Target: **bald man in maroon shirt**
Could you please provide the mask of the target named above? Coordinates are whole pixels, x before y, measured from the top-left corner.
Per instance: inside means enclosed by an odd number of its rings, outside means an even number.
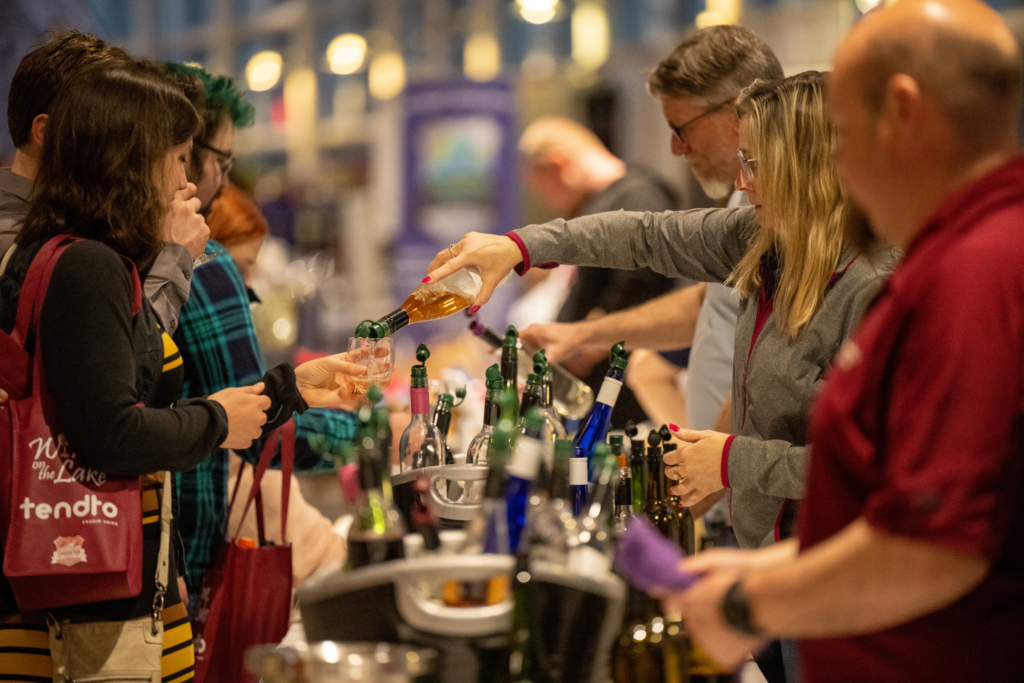
[[[1024,681],[1024,394],[1024,158],[1018,154],[1017,125],[1023,77],[1018,45],[998,14],[976,0],[905,0],[865,17],[839,47],[829,100],[843,141],[835,160],[850,192],[866,214],[875,238],[904,250],[906,256],[868,310],[856,335],[841,351],[814,408],[809,441],[814,443],[807,493],[801,513],[800,539],[759,551],[711,551],[684,562],[685,569],[707,573],[698,587],[670,599],[678,603],[695,638],[718,660],[735,665],[770,636],[799,637],[804,679],[809,682]]]

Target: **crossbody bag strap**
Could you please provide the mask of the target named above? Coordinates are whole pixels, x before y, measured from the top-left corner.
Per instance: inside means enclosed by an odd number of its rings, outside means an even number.
[[[160,517],[161,533],[156,575],[156,591],[154,597],[152,619],[152,632],[155,636],[158,631],[157,624],[161,620],[164,603],[164,598],[167,590],[169,578],[169,555],[172,497],[173,473],[165,470],[163,480],[160,510]]]

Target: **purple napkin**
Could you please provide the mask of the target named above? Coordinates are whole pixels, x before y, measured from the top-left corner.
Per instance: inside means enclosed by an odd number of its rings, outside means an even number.
[[[659,531],[645,519],[641,517],[634,517],[619,539],[615,562],[617,568],[631,584],[646,592],[658,589],[666,589],[672,591],[683,591],[694,585],[701,578],[697,574],[679,571],[678,564],[682,556],[680,549],[675,543],[661,535]]]

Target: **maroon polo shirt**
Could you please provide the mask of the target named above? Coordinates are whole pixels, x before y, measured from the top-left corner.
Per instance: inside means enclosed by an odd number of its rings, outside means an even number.
[[[810,440],[814,450],[800,524],[801,548],[809,548],[835,535],[860,516],[881,532],[934,544],[953,551],[985,557],[993,563],[990,573],[978,587],[950,606],[895,628],[857,637],[803,640],[800,645],[806,681],[836,683],[1024,681],[1024,157],[1019,157],[949,196],[919,233],[900,264],[869,309],[856,335],[841,351],[813,411]]]

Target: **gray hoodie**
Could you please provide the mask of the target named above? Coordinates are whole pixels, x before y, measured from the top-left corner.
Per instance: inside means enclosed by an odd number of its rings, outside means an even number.
[[[741,300],[737,322],[733,371],[732,440],[725,465],[730,491],[733,525],[741,547],[754,548],[775,542],[777,523],[786,528],[796,507],[785,503],[803,498],[810,450],[806,441],[810,409],[827,369],[844,339],[851,335],[863,311],[892,265],[891,256],[859,257],[847,250],[841,255],[836,280],[813,318],[795,341],[779,331],[773,311],[751,349],[757,311],[757,297]],[[659,213],[613,212],[528,226],[517,231],[535,265],[548,262],[627,269],[649,267],[660,274],[723,283],[747,251],[750,236],[759,228],[753,207],[732,209],[708,209]]]

